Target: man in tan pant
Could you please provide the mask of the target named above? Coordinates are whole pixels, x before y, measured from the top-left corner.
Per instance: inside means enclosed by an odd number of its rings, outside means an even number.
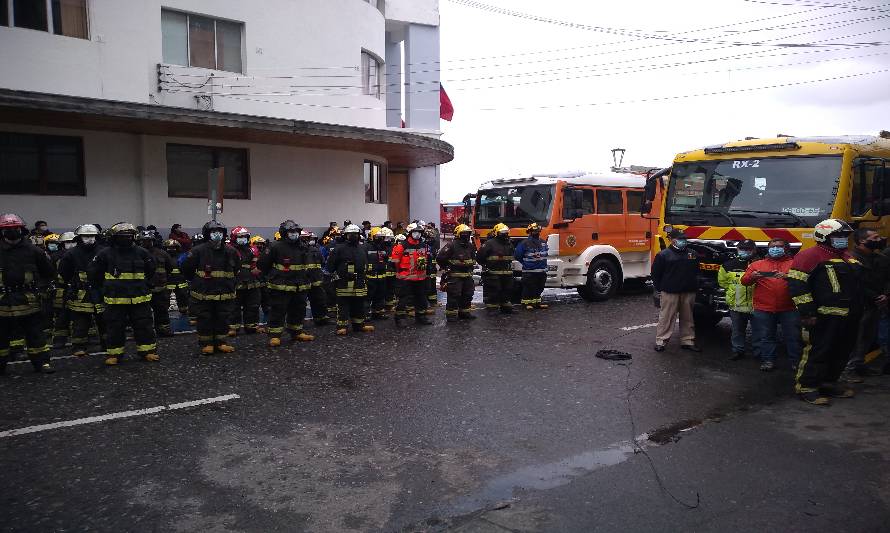
[[[672,334],[674,323],[679,315],[680,327],[680,348],[697,352],[702,351],[696,346],[693,316],[693,306],[698,285],[699,262],[695,252],[687,248],[688,241],[684,233],[677,231],[670,235],[672,242],[668,248],[657,254],[653,262],[651,276],[655,290],[660,293],[660,308],[654,349],[659,352],[663,351]]]

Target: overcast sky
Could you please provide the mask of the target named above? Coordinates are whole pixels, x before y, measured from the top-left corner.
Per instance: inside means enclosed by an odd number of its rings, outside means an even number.
[[[455,146],[455,160],[442,168],[442,200],[454,201],[475,190],[480,182],[496,177],[565,170],[603,170],[611,166],[611,147],[627,148],[625,164],[668,166],[675,153],[747,136],[869,134],[890,128],[890,0],[807,0],[621,0],[478,0],[485,4],[537,16],[603,29],[599,31],[528,20],[464,5],[467,0],[440,0],[442,81],[456,109],[453,122],[442,121],[443,139]],[[886,72],[830,81],[745,92],[741,90],[882,71]],[[670,98],[721,92],[725,94],[687,98]]]

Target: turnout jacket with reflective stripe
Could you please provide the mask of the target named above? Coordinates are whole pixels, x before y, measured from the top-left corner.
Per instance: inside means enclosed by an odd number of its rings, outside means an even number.
[[[529,237],[522,241],[516,248],[514,254],[514,258],[522,263],[523,272],[547,272],[547,266],[548,247],[545,241]]]
[[[453,278],[466,277],[471,277],[476,260],[476,252],[473,244],[469,242],[465,243],[456,238],[455,240],[446,244],[439,252],[437,256],[436,261],[441,268],[448,272],[449,277]]]
[[[426,280],[428,276],[427,271],[427,262],[432,260],[428,255],[428,248],[426,244],[421,241],[416,241],[409,237],[407,239],[399,243],[394,246],[391,254],[390,260],[395,266],[397,279],[409,281],[417,281]]]
[[[333,248],[328,258],[327,268],[335,278],[334,286],[337,296],[367,296],[366,272],[367,268],[367,251],[363,244],[345,242]]]
[[[495,275],[513,275],[512,263],[514,256],[514,247],[510,241],[502,241],[499,237],[494,237],[486,240],[476,255],[477,260],[483,268],[483,273]]]
[[[31,243],[23,237],[19,243],[12,245],[0,239],[0,317],[26,316],[40,311],[39,286],[45,286],[54,280],[56,276],[56,271],[45,252]]]
[[[235,278],[241,268],[241,260],[236,249],[224,244],[218,248],[214,248],[213,244],[208,242],[199,245],[191,249],[181,267],[182,274],[191,281],[191,296],[197,300],[218,300],[235,299]]]
[[[68,286],[67,301],[67,307],[73,311],[95,313],[102,311],[104,302],[102,292],[99,287],[90,283],[88,273],[91,263],[101,249],[96,245],[89,247],[80,244],[65,254],[59,262],[59,272],[60,276]]]
[[[818,315],[829,316],[848,316],[854,305],[856,294],[859,289],[856,272],[857,262],[844,250],[836,250],[826,245],[820,244],[814,247],[801,251],[795,256],[787,276],[788,284],[792,299],[802,316],[809,317]]]
[[[172,257],[164,250],[157,247],[152,247],[149,251],[155,261],[155,271],[149,282],[152,292],[159,292],[166,290],[169,277],[175,267]]]
[[[751,261],[737,257],[733,257],[722,264],[718,272],[717,279],[719,286],[725,289],[725,300],[727,305],[730,310],[743,313],[751,313],[754,293],[754,287],[743,284],[741,280]]]
[[[134,244],[125,248],[114,246],[103,248],[96,255],[88,268],[88,278],[92,285],[102,289],[104,304],[136,304],[148,302],[151,298],[148,282],[155,270],[155,261],[151,254],[144,249]]]
[[[390,257],[391,251],[385,242],[381,243],[372,240],[365,246],[367,257],[367,279],[376,279],[385,278],[390,268]]]
[[[252,270],[257,269],[257,264],[259,257],[258,250],[253,246],[249,244],[247,245],[236,245],[234,248],[238,254],[240,262],[240,269],[236,277],[236,289],[251,289],[261,287],[261,282],[259,278],[260,274],[254,274]]]
[[[323,278],[322,266],[324,261],[321,249],[317,244],[309,244],[306,248],[306,277],[308,282],[313,286],[321,286]]]
[[[266,275],[269,289],[289,292],[293,292],[310,289],[310,285],[307,275],[307,266],[309,262],[309,256],[307,248],[298,241],[293,243],[284,239],[273,243],[267,252],[258,259],[258,267]]]

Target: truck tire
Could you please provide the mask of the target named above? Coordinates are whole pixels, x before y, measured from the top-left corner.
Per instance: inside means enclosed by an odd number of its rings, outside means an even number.
[[[609,300],[618,290],[621,284],[617,267],[612,261],[604,258],[596,259],[590,266],[587,277],[587,283],[583,286],[578,288],[578,292],[582,298],[588,301],[596,302]]]

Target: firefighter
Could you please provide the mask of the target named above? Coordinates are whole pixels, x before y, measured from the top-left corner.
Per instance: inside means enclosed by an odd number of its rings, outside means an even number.
[[[750,322],[755,330],[753,318],[753,302],[754,286],[742,284],[741,279],[750,265],[758,259],[756,255],[756,244],[753,240],[747,239],[737,243],[737,254],[724,262],[719,269],[717,279],[719,286],[725,290],[725,301],[729,310],[731,322],[731,341],[732,355],[729,359],[735,361],[745,357],[747,328]],[[766,372],[771,369],[763,368]],[[783,329],[783,336],[786,334]]]
[[[334,225],[327,230],[327,236],[322,239],[322,245],[320,249],[323,261],[322,266],[323,278],[322,287],[325,293],[327,309],[327,317],[332,318],[338,316],[337,299],[331,272],[327,269],[327,260],[332,250],[342,242],[342,234],[338,226]]]
[[[854,304],[857,294],[856,261],[847,253],[848,241],[852,229],[846,222],[835,219],[826,219],[815,226],[813,234],[817,246],[798,252],[787,275],[789,289],[793,301],[801,315],[801,322],[809,334],[796,375],[795,391],[803,401],[816,405],[829,405],[831,397],[851,398],[854,394],[853,390],[836,384],[849,358],[857,338],[858,311]]]
[[[303,245],[306,249],[307,257],[306,274],[310,287],[307,295],[314,323],[318,326],[323,326],[329,324],[326,295],[323,287],[322,256],[321,251],[318,245],[316,235],[312,232],[304,230],[301,233],[301,240]]]
[[[527,226],[526,231],[528,237],[517,246],[514,252],[514,258],[522,264],[521,291],[521,302],[527,310],[540,309],[547,309],[549,305],[542,303],[541,296],[546,285],[547,275],[547,264],[548,248],[547,243],[540,239],[541,228],[538,224],[533,222]]]
[[[437,279],[437,268],[435,259],[440,249],[441,245],[438,232],[432,224],[421,221],[417,224],[424,230],[423,236],[424,242],[427,244],[429,261],[427,261],[427,269],[428,279],[427,292],[428,306],[426,310],[426,315],[431,315],[435,313],[435,308],[438,304]]]
[[[10,342],[14,331],[23,331],[28,355],[36,373],[50,373],[54,372],[49,362],[49,352],[39,296],[39,287],[48,285],[56,276],[56,271],[45,252],[30,242],[24,221],[17,215],[10,213],[0,215],[0,375],[4,374],[9,357]]]
[[[261,301],[261,289],[260,272],[256,265],[259,258],[259,250],[250,243],[251,234],[247,228],[239,226],[233,229],[230,236],[232,245],[240,257],[241,267],[236,279],[236,297],[228,334],[231,338],[236,336],[239,329],[243,326],[246,333],[265,333],[265,329],[259,325],[259,312]]]
[[[336,335],[346,335],[351,320],[353,330],[359,332],[374,332],[374,326],[365,323],[366,317],[366,302],[368,295],[366,275],[368,261],[366,248],[361,243],[361,230],[357,225],[351,224],[344,229],[345,242],[333,249],[327,260],[328,269],[333,276],[337,297],[338,313]]]
[[[499,309],[506,314],[512,313],[512,305],[511,301],[513,278],[512,263],[514,256],[514,249],[510,241],[508,225],[499,223],[494,226],[488,238],[477,253],[477,261],[482,266],[483,298],[486,309],[490,311],[495,311]]]
[[[408,236],[403,240],[398,241],[393,249],[390,259],[395,265],[398,303],[395,315],[396,326],[401,326],[403,321],[408,315],[410,302],[414,303],[415,317],[416,324],[429,325],[433,323],[424,315],[427,307],[427,285],[428,281],[427,268],[427,262],[432,260],[428,255],[428,246],[422,241],[423,230],[413,223],[408,226]]]
[[[67,318],[67,313],[65,309],[65,283],[58,274],[46,295],[45,310],[45,329],[48,341],[53,348],[62,347],[66,344],[69,333],[69,324]],[[51,234],[45,237],[46,251],[54,268],[58,271],[59,262],[66,252],[61,240],[63,236]],[[73,238],[73,232],[67,232],[62,235],[69,235]]]
[[[203,242],[189,251],[181,267],[182,274],[191,281],[190,292],[192,299],[190,310],[197,319],[197,331],[201,354],[210,355],[217,353],[231,353],[235,351],[234,347],[226,343],[226,337],[233,312],[236,295],[235,280],[241,267],[241,261],[237,251],[224,243],[227,231],[223,225],[216,221],[208,221],[202,228]]]
[[[267,282],[264,274],[260,272],[258,279],[260,283],[260,307],[262,311],[264,320],[268,321],[269,311],[269,298]],[[257,249],[258,258],[265,254],[268,250],[268,244],[266,239],[259,235],[253,235],[250,240],[251,245]]]
[[[196,328],[197,322],[197,318],[194,309],[195,300],[191,293],[191,285],[190,283],[189,292],[189,314],[188,312],[189,320],[189,325]],[[194,247],[205,242],[203,234],[199,233],[192,236],[191,240],[193,248]],[[180,271],[182,268],[182,263],[180,263]],[[185,258],[181,261],[184,262]]]
[[[476,250],[471,240],[472,229],[464,224],[459,224],[454,231],[455,239],[446,245],[439,251],[436,260],[441,269],[447,296],[446,305],[446,321],[453,322],[462,319],[468,320],[477,318],[471,313],[471,304],[475,286],[472,275],[476,259]]]
[[[99,230],[92,224],[84,224],[75,229],[76,247],[66,253],[60,262],[59,273],[68,288],[67,297],[67,307],[72,323],[72,355],[82,357],[86,355],[90,329],[95,321],[100,340],[104,345],[106,333],[103,315],[105,309],[103,296],[100,290],[89,281],[89,268],[100,249],[97,244]]]
[[[397,302],[395,292],[395,266],[393,262],[388,260],[384,288],[384,307],[386,314],[394,311]],[[385,226],[379,231],[383,236],[384,243],[386,248],[388,258],[391,256],[394,245],[395,236],[391,228]]]
[[[390,269],[389,255],[391,251],[385,240],[386,234],[383,230],[385,228],[373,227],[369,233],[369,241],[366,246],[367,254],[367,269],[368,299],[371,310],[370,316],[372,320],[386,318],[386,287]]]
[[[155,261],[150,253],[135,244],[137,233],[136,226],[127,222],[119,222],[109,229],[110,246],[99,251],[89,266],[87,278],[92,287],[101,288],[105,310],[103,315],[107,336],[105,365],[116,366],[123,357],[126,338],[126,328],[128,323],[132,328],[138,354],[147,362],[159,362],[153,322],[150,288],[147,281],[155,274]]]
[[[300,241],[301,227],[292,220],[285,220],[279,227],[280,240],[274,242],[267,253],[260,257],[258,264],[260,269],[266,276],[268,281],[270,304],[270,312],[267,329],[270,347],[277,347],[281,345],[281,338],[285,325],[290,332],[293,340],[304,342],[313,341],[315,337],[302,331],[306,312],[307,295],[310,285],[306,277],[307,251]]]
[[[158,337],[172,337],[173,335],[169,317],[170,291],[167,286],[170,274],[176,266],[170,255],[160,247],[161,235],[155,230],[144,230],[139,235],[138,244],[153,256],[155,263],[155,271],[148,281],[152,295],[151,304],[154,320],[154,327]]]
[[[178,311],[182,317],[188,316],[189,294],[189,284],[181,272],[181,264],[184,260],[187,254],[182,253],[182,244],[178,241],[174,239],[167,239],[164,244],[165,249],[174,261],[174,266],[168,277],[167,289],[175,296]]]

